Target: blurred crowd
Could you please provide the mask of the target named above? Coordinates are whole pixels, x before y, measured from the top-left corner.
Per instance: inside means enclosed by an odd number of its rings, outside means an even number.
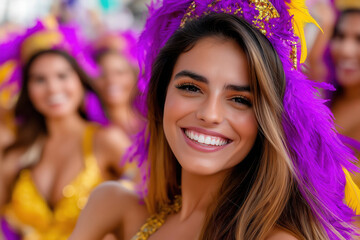
[[[42,1],[41,13],[34,17],[26,17],[16,20],[12,19],[11,5],[18,1],[4,1],[0,29],[0,203],[2,222],[1,234],[6,239],[67,239],[75,225],[78,216],[93,188],[105,180],[118,180],[132,191],[136,191],[136,185],[141,185],[141,174],[136,163],[127,161],[126,153],[135,135],[145,127],[146,121],[136,103],[141,94],[137,84],[139,69],[137,63],[136,43],[145,15],[145,1],[105,0],[93,1],[63,0],[59,1]],[[307,32],[308,43],[308,58],[302,69],[310,78],[326,88],[321,91],[322,96],[332,110],[338,131],[342,140],[360,156],[360,0],[308,0],[308,8],[321,27],[323,32],[309,28]],[[355,176],[355,181],[360,187],[360,176]]]

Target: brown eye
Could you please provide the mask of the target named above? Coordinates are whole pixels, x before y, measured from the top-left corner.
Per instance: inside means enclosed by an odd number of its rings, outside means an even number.
[[[63,80],[67,78],[68,76],[69,75],[65,73],[62,73],[58,74],[59,79]]]
[[[232,101],[238,104],[246,105],[247,106],[251,107],[252,105],[251,101],[245,97],[241,96],[237,96],[239,97],[234,97],[230,99]]]
[[[360,35],[357,35],[356,37],[356,41],[359,45],[360,41]]]
[[[38,76],[40,77],[35,77],[30,80],[34,83],[40,84],[45,83],[46,80],[45,77],[44,77]]]
[[[184,91],[191,92],[201,93],[201,92],[200,88],[196,86],[193,84],[185,83],[187,84],[182,84],[176,85],[176,88]]]
[[[342,33],[337,33],[334,37],[335,40],[343,40],[345,37],[346,36]]]

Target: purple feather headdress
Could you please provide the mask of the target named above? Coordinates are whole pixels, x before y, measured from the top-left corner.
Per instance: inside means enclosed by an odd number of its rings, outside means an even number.
[[[15,100],[22,82],[22,68],[25,63],[32,55],[38,51],[48,49],[56,49],[63,50],[75,58],[78,63],[85,72],[92,77],[98,76],[98,70],[95,64],[91,59],[86,48],[86,42],[82,35],[78,26],[73,24],[59,25],[55,18],[49,17],[41,20],[37,20],[34,26],[26,30],[24,34],[10,35],[7,39],[0,43],[0,73],[2,68],[6,74],[0,75],[0,92],[6,92],[11,96],[11,100]],[[97,97],[94,93],[90,92],[86,94],[85,108],[90,120],[97,119],[93,116],[103,116],[100,103]],[[14,101],[10,101],[8,105],[12,105]]]
[[[1,79],[0,91],[10,84],[15,83],[20,84],[21,78],[21,68],[28,58],[37,51],[47,49],[61,49],[66,51],[76,59],[77,61],[86,72],[91,75],[96,75],[96,70],[89,60],[84,50],[85,43],[80,34],[79,28],[74,25],[58,25],[57,21],[53,18],[46,18],[48,19],[38,20],[34,26],[26,30],[26,32],[22,34],[8,36],[8,38],[0,43],[0,67],[8,63],[12,63],[12,67],[7,76],[7,79]]]
[[[294,167],[299,189],[303,197],[308,203],[317,219],[326,231],[330,239],[350,239],[353,231],[348,225],[354,213],[343,201],[346,181],[343,168],[353,171],[357,170],[350,160],[355,160],[351,152],[338,138],[333,122],[333,117],[328,107],[324,106],[324,100],[320,99],[316,88],[323,85],[309,80],[299,70],[300,60],[302,52],[298,37],[294,32],[293,20],[296,16],[290,15],[289,10],[290,0],[195,0],[165,0],[152,2],[149,8],[149,16],[144,30],[139,41],[139,61],[142,75],[138,86],[145,96],[151,73],[151,67],[160,50],[174,33],[189,16],[201,16],[210,12],[225,12],[237,15],[259,29],[269,40],[275,49],[282,62],[286,77],[286,90],[283,102],[284,106],[283,123],[287,144]],[[134,145],[132,154],[143,164],[147,159],[148,141],[145,129],[138,137],[137,141]],[[270,11],[275,10],[279,17],[260,18],[259,14],[262,10],[261,6]],[[146,112],[144,96],[143,103],[143,112]],[[334,232],[340,232],[340,236]],[[255,3],[259,3],[259,8]]]
[[[89,51],[94,59],[100,53],[105,50],[113,50],[118,52],[122,55],[133,65],[137,67],[137,41],[138,35],[135,31],[131,30],[120,32],[109,32],[103,34],[93,42],[89,48]]]

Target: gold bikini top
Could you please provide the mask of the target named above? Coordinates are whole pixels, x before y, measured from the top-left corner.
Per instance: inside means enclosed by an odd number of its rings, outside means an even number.
[[[94,125],[88,125],[85,130],[83,138],[84,168],[72,182],[63,188],[63,195],[61,200],[51,209],[36,187],[32,179],[30,170],[26,169],[22,170],[14,186],[10,202],[5,210],[5,216],[10,225],[22,234],[22,239],[27,240],[67,240],[75,226],[78,216],[85,205],[89,195],[95,186],[103,181],[100,170],[94,155],[92,147],[94,133],[97,127]]]

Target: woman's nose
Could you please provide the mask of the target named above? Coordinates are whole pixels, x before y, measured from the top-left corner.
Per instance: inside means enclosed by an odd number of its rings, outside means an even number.
[[[351,57],[355,55],[358,51],[357,48],[357,44],[355,40],[353,39],[348,38],[344,40],[341,47],[340,52],[343,57]]]
[[[207,123],[212,124],[218,124],[222,122],[223,120],[223,108],[221,103],[221,99],[218,99],[220,98],[213,96],[215,97],[209,97],[205,100],[204,100],[203,104],[199,105],[199,108],[196,113],[196,117],[200,120]]]
[[[59,87],[59,84],[55,81],[48,81],[47,85],[48,91],[52,92],[56,91]]]

